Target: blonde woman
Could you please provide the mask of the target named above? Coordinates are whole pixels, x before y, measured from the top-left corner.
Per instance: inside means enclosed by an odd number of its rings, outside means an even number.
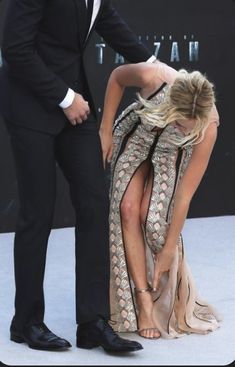
[[[200,72],[196,71],[190,73],[184,70],[177,71],[158,60],[155,64],[144,63],[124,65],[114,70],[109,79],[105,98],[104,111],[100,131],[104,164],[111,159],[110,218],[111,284],[111,313],[117,331],[122,332],[137,331],[140,336],[151,339],[177,337],[186,333],[206,333],[219,327],[219,319],[212,307],[198,296],[190,271],[185,261],[183,243],[181,233],[191,200],[204,174],[216,140],[219,117],[215,105],[213,86]],[[125,88],[131,86],[140,87],[139,100],[128,106],[117,119],[113,128],[113,122]]]

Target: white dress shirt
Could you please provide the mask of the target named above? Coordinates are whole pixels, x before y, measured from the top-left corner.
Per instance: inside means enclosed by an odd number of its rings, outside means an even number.
[[[75,93],[70,87],[65,97],[61,103],[60,102],[59,106],[64,109],[69,107],[72,104],[75,97]],[[101,0],[94,0],[93,9],[90,26],[89,29],[87,36],[87,38],[92,27],[99,10],[101,4]],[[156,58],[153,54],[147,61],[152,63],[153,62],[157,59]],[[88,0],[84,0],[86,1],[86,6]]]

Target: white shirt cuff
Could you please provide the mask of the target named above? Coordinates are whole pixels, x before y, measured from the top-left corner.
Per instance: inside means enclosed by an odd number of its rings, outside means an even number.
[[[145,62],[152,63],[155,61],[156,61],[156,57],[153,55]]]
[[[67,93],[64,99],[63,100],[59,105],[60,107],[64,109],[69,107],[72,104],[75,97],[75,92],[71,89],[69,88]]]

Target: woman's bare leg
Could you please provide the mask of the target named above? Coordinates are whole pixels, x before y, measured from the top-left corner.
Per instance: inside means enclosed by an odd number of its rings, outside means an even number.
[[[121,219],[122,223],[123,237],[129,272],[135,285],[136,289],[144,289],[148,288],[147,277],[146,261],[145,246],[142,228],[141,225],[141,205],[144,193],[145,183],[149,172],[150,162],[145,161],[139,168],[131,180],[122,200],[120,209],[121,211]],[[155,338],[159,337],[159,333],[155,328],[152,316],[153,304],[152,297],[150,292],[146,292],[142,293],[136,293],[137,302],[139,310],[138,319],[138,330],[146,329],[150,330],[143,330],[139,335],[149,338]]]
[[[147,218],[150,200],[151,200],[152,191],[153,181],[153,171],[154,170],[150,169],[148,177],[148,179],[144,193],[141,204],[140,213],[140,219],[143,226],[144,226]],[[160,336],[160,332],[157,332],[156,338],[158,336]],[[153,312],[153,309],[152,310]]]

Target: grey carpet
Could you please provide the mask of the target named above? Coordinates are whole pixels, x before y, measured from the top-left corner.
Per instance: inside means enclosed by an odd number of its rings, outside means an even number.
[[[13,233],[0,234],[0,361],[8,365],[140,365],[225,365],[231,363],[235,358],[235,288],[235,216],[194,219],[187,219],[183,233],[187,260],[190,266],[200,293],[206,299],[217,308],[224,318],[220,329],[207,335],[193,335],[185,336],[179,339],[150,341],[133,334],[125,334],[127,338],[137,340],[143,344],[145,350],[128,355],[114,356],[105,354],[100,347],[89,351],[76,348],[75,343],[75,335],[76,327],[75,323],[74,280],[74,228],[53,230],[50,237],[47,260],[45,284],[46,308],[45,323],[56,333],[68,339],[73,345],[70,351],[62,352],[51,352],[37,351],[30,349],[24,344],[17,344],[9,341],[9,326],[13,312],[14,283],[13,268]]]

